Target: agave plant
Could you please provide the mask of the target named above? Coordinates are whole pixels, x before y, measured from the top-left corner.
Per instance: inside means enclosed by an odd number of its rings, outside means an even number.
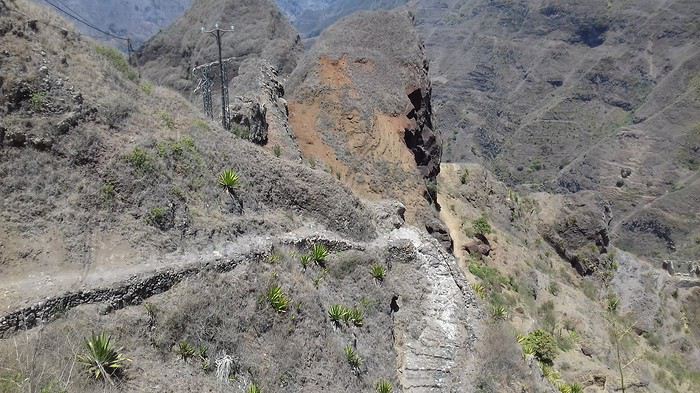
[[[103,379],[112,383],[112,377],[118,374],[130,360],[120,353],[121,349],[115,349],[110,338],[112,337],[103,332],[99,334],[92,334],[90,338],[85,339],[84,344],[86,352],[77,356],[77,361],[84,366],[89,375],[93,377],[97,380]]]
[[[183,340],[183,341],[179,342],[177,350],[175,352],[181,357],[183,361],[187,361],[191,358],[195,357],[197,353],[197,349],[191,344],[187,341]]]
[[[311,258],[309,255],[302,255],[300,258],[300,260],[302,267],[304,270],[308,268],[309,264],[310,264]]]
[[[375,388],[376,392],[379,393],[393,393],[393,386],[390,382],[383,380],[381,380],[376,383]]]
[[[571,384],[564,384],[566,383],[559,385],[559,389],[561,393],[583,393],[583,389],[581,385],[577,383]]]
[[[482,300],[486,298],[487,293],[486,289],[482,284],[478,283],[473,283],[471,286],[475,294]]]
[[[363,326],[364,320],[364,315],[363,311],[357,308],[353,308],[348,311],[348,317],[349,321],[353,323],[355,326],[359,327]]]
[[[310,256],[313,261],[318,265],[323,266],[329,254],[329,252],[325,245],[319,243],[314,245],[311,250]]]
[[[498,305],[492,307],[492,317],[497,320],[505,320],[508,318],[508,314],[507,309],[503,306]]]
[[[280,286],[274,285],[268,290],[267,297],[268,300],[273,309],[279,313],[283,313],[287,311],[289,307],[289,300],[283,292]]]
[[[229,192],[235,188],[239,186],[240,178],[236,171],[230,169],[226,170],[219,175],[219,184],[225,191]]]
[[[337,325],[340,324],[340,321],[345,319],[345,317],[349,312],[349,310],[345,307],[341,305],[337,304],[330,306],[328,313],[331,320],[333,322]]]
[[[380,281],[380,282],[384,280],[386,274],[386,270],[383,266],[379,265],[375,265],[371,267],[370,273],[375,280]]]
[[[251,383],[248,387],[246,391],[246,393],[260,393],[262,392],[260,388],[254,383]]]
[[[357,353],[351,345],[349,345],[344,348],[344,352],[346,357],[346,359],[353,369],[358,370],[359,370],[362,361],[358,354]]]

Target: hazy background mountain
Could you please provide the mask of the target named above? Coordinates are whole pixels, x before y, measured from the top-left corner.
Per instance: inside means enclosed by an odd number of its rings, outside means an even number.
[[[390,9],[405,4],[407,0],[298,0],[277,0],[278,5],[285,11],[290,20],[305,38],[318,36],[321,31],[339,19],[345,16],[361,10],[369,10]]]
[[[97,1],[83,0],[35,0],[39,3],[48,6],[52,3],[70,13],[79,15],[88,22],[110,33],[120,36],[128,37],[133,39],[135,47],[139,46],[162,28],[168,25],[185,12],[191,4],[193,0],[103,0]],[[110,40],[108,37],[81,23],[73,22],[81,32],[101,40]],[[119,46],[124,47],[124,43],[116,41]]]

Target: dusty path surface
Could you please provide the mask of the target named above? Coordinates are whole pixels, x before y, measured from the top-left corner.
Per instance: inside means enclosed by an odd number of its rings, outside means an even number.
[[[206,251],[198,253],[175,253],[155,256],[138,263],[120,265],[108,264],[98,264],[64,270],[56,274],[37,272],[30,270],[23,274],[14,274],[9,277],[5,277],[0,284],[0,313],[6,313],[67,292],[76,292],[98,287],[107,287],[135,276],[154,274],[164,270],[177,270],[225,259],[231,259],[238,255],[244,255],[264,245],[267,239],[269,245],[269,238],[251,236],[238,238],[236,242],[225,243]]]

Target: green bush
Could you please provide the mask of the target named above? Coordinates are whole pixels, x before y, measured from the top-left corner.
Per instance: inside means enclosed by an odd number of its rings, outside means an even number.
[[[151,95],[153,94],[154,88],[153,84],[149,82],[145,82],[141,84],[141,89],[145,94],[150,96]]]
[[[494,320],[504,320],[508,319],[508,313],[507,309],[503,306],[499,305],[495,305],[493,306],[492,307],[492,311],[491,315]]]
[[[344,349],[345,356],[347,361],[351,366],[353,369],[358,370],[360,368],[362,361],[358,354],[357,353],[351,345],[347,345]]]
[[[37,112],[41,110],[42,110],[46,100],[47,94],[44,92],[35,92],[37,93],[33,93],[30,99],[30,103],[33,111]]]
[[[272,285],[269,289],[267,293],[267,297],[268,301],[274,310],[279,313],[283,313],[287,311],[289,307],[289,300],[283,292],[280,286],[276,285]]]
[[[482,300],[486,298],[487,294],[487,290],[486,289],[482,284],[478,283],[474,283],[470,285],[476,295]]]
[[[130,360],[120,353],[121,349],[116,349],[113,345],[110,337],[105,332],[98,334],[93,334],[84,341],[85,352],[77,356],[77,360],[85,368],[89,375],[98,380],[102,379],[110,381],[112,377],[118,376],[126,364]]]
[[[250,137],[250,130],[249,128],[242,125],[232,124],[231,128],[231,132],[235,135],[242,139],[248,140]]]
[[[300,262],[302,266],[302,267],[305,271],[308,267],[311,261],[311,257],[308,255],[302,255],[300,258]]]
[[[497,269],[493,268],[481,263],[471,262],[468,268],[470,273],[481,279],[486,285],[490,289],[497,289],[504,285],[509,284],[509,279],[501,274]]]
[[[531,354],[539,361],[547,365],[551,365],[558,354],[558,349],[553,336],[549,333],[541,329],[538,329],[525,336],[518,337],[518,341],[526,354]]]
[[[475,235],[482,236],[492,233],[492,229],[486,217],[484,216],[483,216],[474,221],[472,227]]]
[[[132,152],[125,157],[126,161],[139,173],[144,174],[152,172],[154,168],[154,161],[150,154],[145,150],[136,146]]]
[[[608,312],[612,313],[616,313],[618,308],[619,304],[620,301],[618,297],[614,295],[609,295],[607,301],[607,308]]]
[[[174,119],[172,115],[166,112],[161,112],[160,115],[161,121],[162,119],[164,126],[172,131],[175,127],[175,123]]]
[[[364,322],[364,313],[361,309],[357,308],[351,308],[348,313],[348,317],[349,321],[353,323],[355,326],[359,327],[363,326]]]
[[[375,280],[380,281],[380,282],[384,280],[386,274],[386,270],[383,266],[379,265],[375,265],[371,268],[370,273]]]
[[[375,388],[376,393],[393,393],[393,386],[390,382],[382,380],[381,380],[376,383]]]
[[[336,305],[332,305],[329,309],[328,313],[331,320],[333,322],[337,325],[339,325],[341,321],[345,319],[349,311],[346,307],[341,305],[337,304]]]
[[[262,392],[260,388],[254,383],[251,383],[248,387],[246,391],[246,393],[260,393]]]
[[[176,352],[181,358],[182,360],[186,362],[190,359],[195,357],[196,353],[195,347],[188,342],[183,340],[183,341],[179,342]]]
[[[226,170],[219,175],[219,186],[223,188],[224,190],[229,191],[239,186],[240,182],[240,178],[236,171],[232,169],[228,169],[230,170]]]
[[[116,190],[114,184],[108,181],[106,182],[105,182],[100,191],[101,201],[106,204],[110,204],[114,199],[116,195]]]
[[[554,281],[550,281],[550,283],[548,287],[549,292],[553,295],[556,296],[558,295],[560,291],[560,287],[558,283]]]
[[[161,207],[156,207],[151,209],[148,214],[146,218],[146,222],[151,225],[158,228],[163,229],[167,227],[168,221],[168,209]]]
[[[316,264],[323,267],[325,263],[329,254],[328,250],[324,244],[318,243],[320,244],[314,244],[311,250],[310,254],[311,258]]]
[[[102,46],[96,46],[96,52],[103,57],[116,69],[120,72],[128,79],[135,82],[138,78],[138,73],[131,68],[127,61],[124,57],[123,54],[116,49],[110,47]]]
[[[466,168],[461,175],[460,178],[460,182],[461,184],[465,184],[468,182],[469,178],[469,172]]]
[[[273,151],[274,155],[279,158],[281,155],[281,147],[279,145],[275,145],[277,146],[274,146]]]

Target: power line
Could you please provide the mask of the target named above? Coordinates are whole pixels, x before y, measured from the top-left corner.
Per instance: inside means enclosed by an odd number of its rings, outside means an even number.
[[[88,22],[85,18],[81,16],[62,3],[65,7],[72,11],[75,15],[65,10],[49,0],[43,0],[48,4],[60,12],[81,23],[101,33],[111,37],[117,39],[123,40],[129,42],[130,38],[118,36],[114,34],[101,29]]]

